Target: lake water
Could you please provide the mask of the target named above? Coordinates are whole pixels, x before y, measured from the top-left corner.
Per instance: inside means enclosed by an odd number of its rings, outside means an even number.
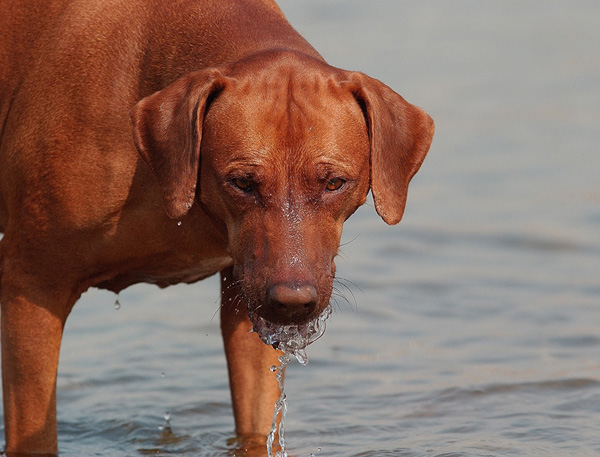
[[[431,152],[412,184],[404,220],[398,227],[387,227],[367,205],[347,222],[338,273],[349,289],[349,303],[338,301],[324,337],[308,348],[309,366],[289,364],[286,382],[287,401],[286,442],[290,456],[439,456],[600,456],[600,1],[511,1],[285,0],[280,3],[292,23],[333,65],[363,71],[382,80],[435,117],[437,132]],[[120,310],[114,310],[115,295],[90,290],[76,307],[67,324],[58,381],[60,456],[234,456],[232,413],[218,320],[218,281],[212,278],[199,284],[162,289],[138,285],[119,294]],[[167,412],[170,416],[170,429],[164,427]]]

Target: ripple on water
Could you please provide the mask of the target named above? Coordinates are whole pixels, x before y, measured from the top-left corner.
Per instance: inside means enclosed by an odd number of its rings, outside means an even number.
[[[578,378],[569,378],[571,379],[553,380],[545,380],[534,382],[514,383],[516,384],[507,383],[491,384],[467,389],[457,388],[443,389],[431,400],[437,403],[456,402],[462,402],[474,397],[482,397],[512,393],[525,392],[540,393],[544,391],[553,390],[564,392],[567,391],[579,391],[586,388],[592,388],[600,386],[600,381],[592,379]]]

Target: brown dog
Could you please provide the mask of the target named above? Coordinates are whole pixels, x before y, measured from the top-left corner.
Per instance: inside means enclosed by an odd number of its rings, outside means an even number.
[[[222,272],[222,328],[229,370],[237,432],[246,437],[267,435],[278,387],[269,369],[279,353],[249,332],[252,327],[247,311],[276,324],[303,324],[324,310],[330,298],[342,225],[372,191],[377,211],[389,225],[401,221],[409,182],[425,157],[434,131],[431,119],[379,81],[329,66],[288,23],[272,0],[186,0],[174,3],[156,0],[1,0],[0,5],[0,228],[0,285],[4,414],[8,453],[57,453],[55,387],[60,341],[65,320],[78,297],[92,285],[117,292],[134,283],[149,282],[161,286],[194,281]]]

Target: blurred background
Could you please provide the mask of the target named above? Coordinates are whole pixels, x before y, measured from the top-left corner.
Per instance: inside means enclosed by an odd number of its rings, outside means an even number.
[[[600,2],[580,0],[479,1],[473,0],[406,2],[395,0],[281,0],[280,5],[292,23],[332,65],[373,75],[428,112],[436,121],[436,134],[429,156],[412,182],[403,222],[388,228],[369,204],[348,220],[337,271],[349,302],[338,300],[324,337],[308,348],[309,366],[289,365],[287,376],[288,415],[286,421],[287,451],[293,456],[600,456],[600,121]],[[96,291],[87,292],[67,323],[58,382],[61,456],[203,455],[236,455],[227,378],[218,325],[218,282],[213,278],[198,284],[160,290],[150,286],[135,286],[121,293],[116,311],[114,294]]]

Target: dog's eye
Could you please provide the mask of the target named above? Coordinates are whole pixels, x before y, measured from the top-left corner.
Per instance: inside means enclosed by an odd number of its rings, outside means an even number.
[[[329,180],[328,180],[326,184],[326,187],[327,191],[335,191],[341,188],[345,182],[343,179],[339,178],[333,178]]]
[[[244,178],[236,178],[232,180],[233,185],[244,192],[249,192],[252,190],[252,186],[250,181],[248,179]]]

